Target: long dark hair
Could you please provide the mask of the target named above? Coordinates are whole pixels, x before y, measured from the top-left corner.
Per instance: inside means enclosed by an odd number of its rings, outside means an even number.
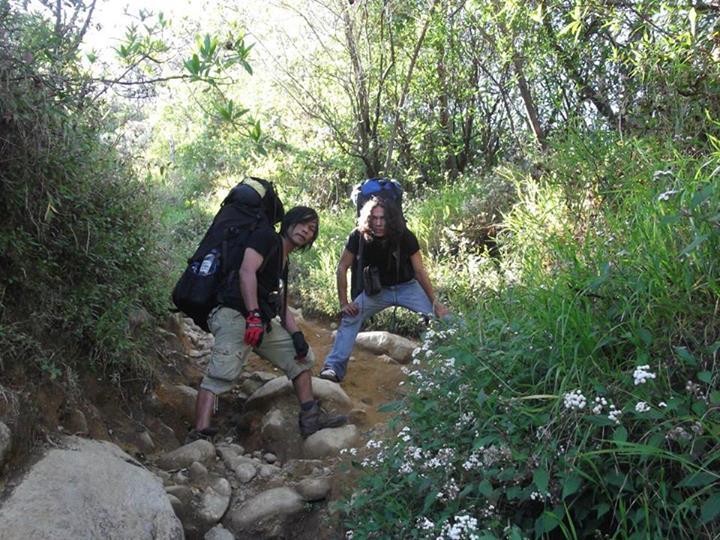
[[[317,225],[312,238],[309,242],[299,249],[302,251],[309,249],[316,239],[319,233],[319,217],[316,211],[310,207],[302,206],[297,206],[292,208],[285,214],[281,224],[280,233],[284,238],[291,227],[297,224],[315,221]]]
[[[370,219],[373,209],[379,207],[384,209],[385,223],[385,237],[392,242],[398,241],[402,236],[405,231],[406,226],[403,217],[396,204],[381,197],[372,197],[365,203],[360,212],[358,219],[358,229],[360,233],[366,241],[372,241],[373,237]]]

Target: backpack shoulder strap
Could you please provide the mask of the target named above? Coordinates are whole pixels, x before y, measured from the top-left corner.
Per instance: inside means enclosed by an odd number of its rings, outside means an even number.
[[[358,271],[354,275],[356,281],[355,286],[357,291],[362,291],[363,287],[363,281],[362,277],[363,273],[363,258],[365,243],[362,232],[358,231],[358,235],[359,239],[357,259],[358,261],[357,267]]]

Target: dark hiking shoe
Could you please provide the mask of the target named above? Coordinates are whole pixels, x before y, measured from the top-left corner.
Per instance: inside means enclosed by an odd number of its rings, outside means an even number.
[[[347,422],[347,417],[343,415],[330,415],[320,407],[319,402],[315,401],[314,405],[309,411],[301,411],[299,414],[299,426],[302,437],[305,438],[322,429],[339,427],[343,425]]]
[[[217,434],[219,430],[213,427],[209,427],[201,430],[193,429],[189,432],[185,439],[184,444],[189,444],[196,441],[202,439],[213,443],[213,439]]]
[[[323,368],[318,376],[322,379],[331,381],[339,384],[339,379],[336,373],[333,369],[329,368]]]

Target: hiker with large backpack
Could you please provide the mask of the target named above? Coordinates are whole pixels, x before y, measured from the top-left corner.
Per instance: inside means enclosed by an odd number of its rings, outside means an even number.
[[[344,379],[350,355],[357,335],[364,320],[388,307],[400,306],[422,314],[443,318],[449,315],[448,309],[436,299],[433,287],[423,263],[418,241],[414,233],[407,228],[402,213],[402,191],[396,181],[384,179],[369,179],[356,188],[353,195],[359,214],[357,228],[352,231],[348,238],[336,270],[337,290],[341,313],[341,322],[331,351],[325,361],[319,377],[339,383]],[[347,271],[352,268],[351,300],[348,301]]]
[[[216,397],[232,388],[251,350],[281,369],[292,382],[300,405],[299,424],[301,435],[306,437],[323,428],[340,426],[346,422],[346,417],[329,415],[321,409],[313,394],[311,372],[314,356],[287,305],[288,256],[292,251],[310,249],[318,235],[319,219],[316,210],[302,206],[294,207],[283,216],[279,235],[274,228],[279,200],[268,202],[267,198],[277,198],[269,183],[253,179],[244,181],[259,192],[266,219],[259,219],[248,228],[246,223],[242,231],[229,229],[222,234],[214,234],[222,209],[205,237],[224,238],[221,248],[215,248],[220,258],[219,272],[221,277],[216,293],[216,304],[209,313],[207,324],[215,339],[207,369],[197,396],[195,426],[188,436],[187,441],[212,438],[218,431],[210,425]],[[238,209],[245,213],[253,213],[253,206],[247,207]],[[178,290],[179,283],[173,299],[184,297]]]

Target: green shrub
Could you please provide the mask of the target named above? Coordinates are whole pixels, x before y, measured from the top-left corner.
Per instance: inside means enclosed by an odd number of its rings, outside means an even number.
[[[54,23],[9,7],[0,22],[2,34],[7,37],[0,46],[0,133],[2,161],[0,176],[0,248],[3,271],[0,280],[0,320],[4,359],[10,364],[38,365],[43,371],[57,373],[49,365],[83,360],[91,368],[119,370],[143,364],[142,344],[130,334],[128,315],[142,307],[159,316],[166,307],[160,249],[156,247],[158,225],[155,199],[135,177],[103,133],[105,106],[100,100],[88,106],[89,80],[81,73],[74,40],[70,38],[77,29],[67,28],[67,39],[60,40],[54,30]]]
[[[526,180],[517,204],[507,217],[501,246],[503,278],[495,295],[481,296],[479,306],[461,325],[429,331],[417,352],[407,399],[397,405],[396,439],[371,443],[358,467],[370,469],[356,494],[343,505],[348,525],[356,537],[451,538],[518,538],[529,537],[708,538],[717,536],[720,511],[720,395],[715,357],[720,346],[720,329],[716,315],[719,275],[716,262],[720,239],[717,210],[720,205],[719,154],[701,160],[667,152],[655,141],[633,141],[607,146],[606,152],[625,156],[626,166],[596,192],[605,203],[595,205],[596,213],[573,213],[563,188],[569,178],[554,170],[553,182]]]

